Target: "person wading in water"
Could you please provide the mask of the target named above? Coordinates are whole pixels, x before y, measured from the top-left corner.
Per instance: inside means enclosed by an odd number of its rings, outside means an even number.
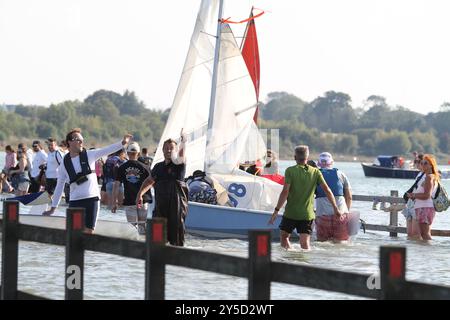
[[[185,160],[185,138],[181,132],[180,146],[177,149],[177,142],[171,139],[166,140],[163,145],[164,161],[157,163],[151,171],[151,176],[144,181],[137,196],[136,203],[139,209],[143,202],[142,196],[153,186],[155,190],[155,208],[153,213],[153,217],[162,217],[167,219],[167,232],[168,240],[171,245],[184,246],[185,220],[187,214],[188,200],[188,189],[184,180],[186,167]]]
[[[52,201],[52,207],[43,213],[43,215],[50,215],[54,213],[59,204],[65,184],[70,182],[70,196],[69,207],[85,208],[85,233],[93,233],[96,224],[99,208],[99,199],[100,195],[95,170],[95,164],[96,160],[122,148],[129,142],[133,135],[125,134],[121,141],[106,147],[99,149],[88,150],[83,146],[84,140],[81,134],[81,129],[75,128],[70,131],[66,136],[66,140],[69,146],[69,152],[64,156],[62,164],[59,169],[57,183]]]

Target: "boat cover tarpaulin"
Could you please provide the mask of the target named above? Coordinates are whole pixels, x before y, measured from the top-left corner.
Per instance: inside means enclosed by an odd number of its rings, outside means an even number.
[[[49,195],[46,191],[40,191],[42,192],[33,193],[21,196],[11,197],[13,198],[9,198],[6,200],[16,200],[23,204],[24,205],[30,205],[28,206],[35,205],[41,205],[49,203],[50,200]]]

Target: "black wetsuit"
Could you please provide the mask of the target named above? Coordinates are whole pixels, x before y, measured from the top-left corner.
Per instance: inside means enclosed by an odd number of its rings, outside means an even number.
[[[176,165],[170,161],[167,165],[164,161],[155,165],[151,172],[151,175],[155,182],[154,188],[155,190],[155,208],[153,213],[153,217],[162,217],[167,219],[167,238],[171,245],[184,246],[185,220],[187,214],[188,200],[188,189],[184,181],[185,171],[185,164]]]

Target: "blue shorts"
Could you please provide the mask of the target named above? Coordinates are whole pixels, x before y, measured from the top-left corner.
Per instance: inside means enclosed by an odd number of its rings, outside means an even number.
[[[414,201],[410,199],[409,199],[401,213],[405,216],[406,221],[417,218],[416,217],[416,215],[414,207]]]
[[[90,229],[94,229],[95,227],[98,214],[99,210],[99,201],[98,197],[93,197],[95,198],[81,199],[79,200],[69,201],[69,208],[84,208],[85,210],[85,227]]]

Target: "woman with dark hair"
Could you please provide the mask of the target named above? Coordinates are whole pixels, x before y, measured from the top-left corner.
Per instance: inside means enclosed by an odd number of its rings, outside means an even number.
[[[7,175],[9,174],[9,170],[15,167],[16,165],[16,158],[17,156],[14,149],[10,146],[12,145],[7,145],[5,148],[5,164],[3,170],[3,172]]]
[[[29,192],[28,191],[30,185],[29,174],[30,163],[26,154],[23,149],[19,149],[17,153],[17,160],[18,162],[17,169],[12,169],[9,171],[13,179],[13,186],[15,190],[15,194],[18,196],[25,195]]]

